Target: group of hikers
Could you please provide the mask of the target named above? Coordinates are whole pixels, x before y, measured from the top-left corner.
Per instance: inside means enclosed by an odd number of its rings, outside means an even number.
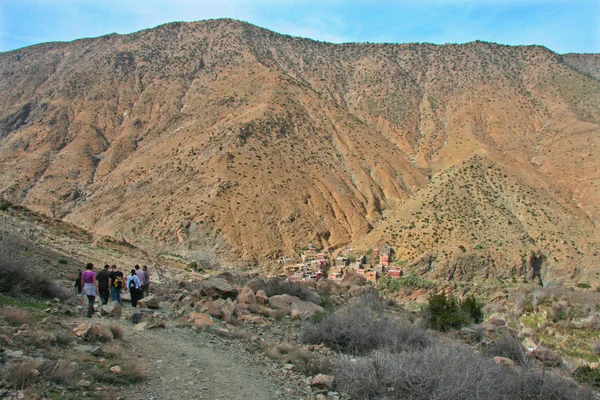
[[[98,273],[94,272],[94,264],[88,263],[84,271],[80,271],[75,283],[75,289],[78,295],[87,296],[88,300],[87,318],[91,318],[94,312],[94,304],[98,295],[103,306],[109,302],[109,297],[121,307],[122,306],[121,295],[122,290],[130,292],[132,306],[137,308],[137,302],[142,298],[149,295],[150,275],[147,266],[141,266],[137,265],[131,270],[130,275],[125,278],[123,272],[120,271],[116,265],[105,265],[103,269]]]

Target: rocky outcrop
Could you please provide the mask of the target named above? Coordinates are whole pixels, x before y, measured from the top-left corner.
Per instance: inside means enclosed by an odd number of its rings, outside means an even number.
[[[297,297],[285,294],[283,295],[279,295],[273,296],[269,298],[269,306],[272,308],[282,310],[290,310],[292,317],[308,316],[312,315],[315,311],[323,311],[322,307],[310,302],[304,301]]]
[[[210,278],[199,282],[197,290],[199,295],[209,297],[213,299],[236,299],[238,295],[238,290],[233,287],[231,283],[224,279],[220,278]]]

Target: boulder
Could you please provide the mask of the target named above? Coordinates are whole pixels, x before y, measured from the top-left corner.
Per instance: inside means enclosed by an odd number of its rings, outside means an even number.
[[[497,356],[493,358],[493,359],[496,364],[506,367],[511,367],[515,365],[515,362],[509,358]]]
[[[198,312],[193,312],[195,313],[191,313],[188,317],[188,321],[192,322],[197,328],[202,329],[206,328],[207,327],[212,327],[213,323],[213,321],[210,315]]]
[[[270,308],[286,310],[288,309],[292,311],[292,315],[297,316],[308,316],[312,315],[315,311],[323,311],[322,307],[310,302],[304,301],[294,296],[285,294],[281,295],[272,296],[269,300],[269,304]]]
[[[263,290],[260,290],[256,291],[255,299],[258,304],[264,305],[268,304],[269,300],[269,299],[265,291]]]
[[[542,362],[544,366],[551,367],[559,366],[562,362],[562,357],[557,353],[543,346],[538,346],[531,352],[533,357],[537,359]]]
[[[100,311],[101,315],[106,316],[117,317],[121,315],[121,307],[116,303],[112,303],[104,305],[100,308]]]
[[[230,298],[234,300],[238,297],[238,290],[233,287],[227,280],[220,278],[210,278],[200,282],[198,285],[198,291],[201,296],[205,296],[214,299],[220,299],[218,298],[226,299]]]
[[[256,304],[257,302],[256,296],[254,292],[251,288],[247,287],[244,287],[238,296],[238,302],[241,304]]]
[[[84,388],[87,388],[91,386],[91,382],[88,380],[81,380],[77,382],[77,386]]]
[[[333,281],[328,279],[320,279],[316,284],[316,288],[317,292],[321,295],[337,295],[341,294],[344,290],[340,285]]]
[[[341,285],[345,287],[359,286],[363,286],[366,285],[366,279],[364,276],[352,271],[347,271],[345,276],[344,277],[341,282]]]
[[[159,309],[160,307],[158,299],[152,295],[143,298],[138,301],[138,305],[143,308],[154,309]]]
[[[314,376],[311,382],[310,386],[319,389],[327,390],[331,390],[333,388],[334,376],[330,375],[319,374],[315,376]]]
[[[230,300],[218,299],[214,301],[213,305],[218,308],[222,310],[223,315],[222,319],[230,320],[232,319],[236,319],[239,313],[241,313],[239,309],[237,304]]]

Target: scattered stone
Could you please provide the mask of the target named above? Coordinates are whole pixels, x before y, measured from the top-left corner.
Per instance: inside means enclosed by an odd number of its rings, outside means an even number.
[[[141,322],[143,318],[143,314],[139,312],[138,312],[131,315],[130,319],[133,324],[137,324]]]
[[[85,336],[88,332],[91,327],[91,324],[89,323],[88,323],[79,324],[79,325],[73,329],[73,332],[76,336],[81,337]]]
[[[255,299],[258,304],[264,305],[268,304],[269,300],[269,299],[265,291],[261,289],[261,290],[256,291]]]
[[[496,362],[496,364],[506,367],[511,367],[515,365],[515,362],[512,360],[508,358],[497,356],[492,359]]]
[[[326,390],[330,390],[333,388],[334,376],[321,374],[317,374],[312,380],[310,386],[313,387],[320,389]]]
[[[117,365],[110,368],[110,372],[114,374],[118,375],[122,373],[122,371],[121,367]]]
[[[77,382],[77,386],[85,388],[87,388],[91,386],[91,382],[87,380],[81,380]]]
[[[96,357],[100,357],[104,355],[104,353],[101,347],[99,346],[95,346],[93,347],[92,347],[91,351],[90,351],[92,355]]]
[[[12,359],[19,359],[23,358],[23,351],[19,350],[19,351],[6,350],[4,353],[4,357]]]
[[[143,308],[153,309],[155,310],[160,308],[159,302],[157,298],[151,295],[143,298],[138,301],[138,305]]]
[[[139,332],[143,331],[148,326],[149,322],[147,321],[143,322],[141,322],[137,324],[133,327],[133,330]]]

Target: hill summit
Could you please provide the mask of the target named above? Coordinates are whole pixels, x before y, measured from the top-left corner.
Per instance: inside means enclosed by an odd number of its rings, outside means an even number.
[[[357,252],[388,244],[396,247],[397,257],[415,270],[455,280],[481,274],[484,278],[520,275],[547,280],[598,281],[599,217],[600,72],[597,55],[560,55],[540,46],[506,46],[481,42],[458,45],[404,44],[332,44],[285,36],[236,20],[221,19],[189,23],[173,23],[127,35],[111,35],[65,43],[48,43],[0,54],[0,196],[101,234],[111,235],[143,247],[195,257],[211,254],[257,264],[293,254],[307,242],[333,251],[352,246]]]

